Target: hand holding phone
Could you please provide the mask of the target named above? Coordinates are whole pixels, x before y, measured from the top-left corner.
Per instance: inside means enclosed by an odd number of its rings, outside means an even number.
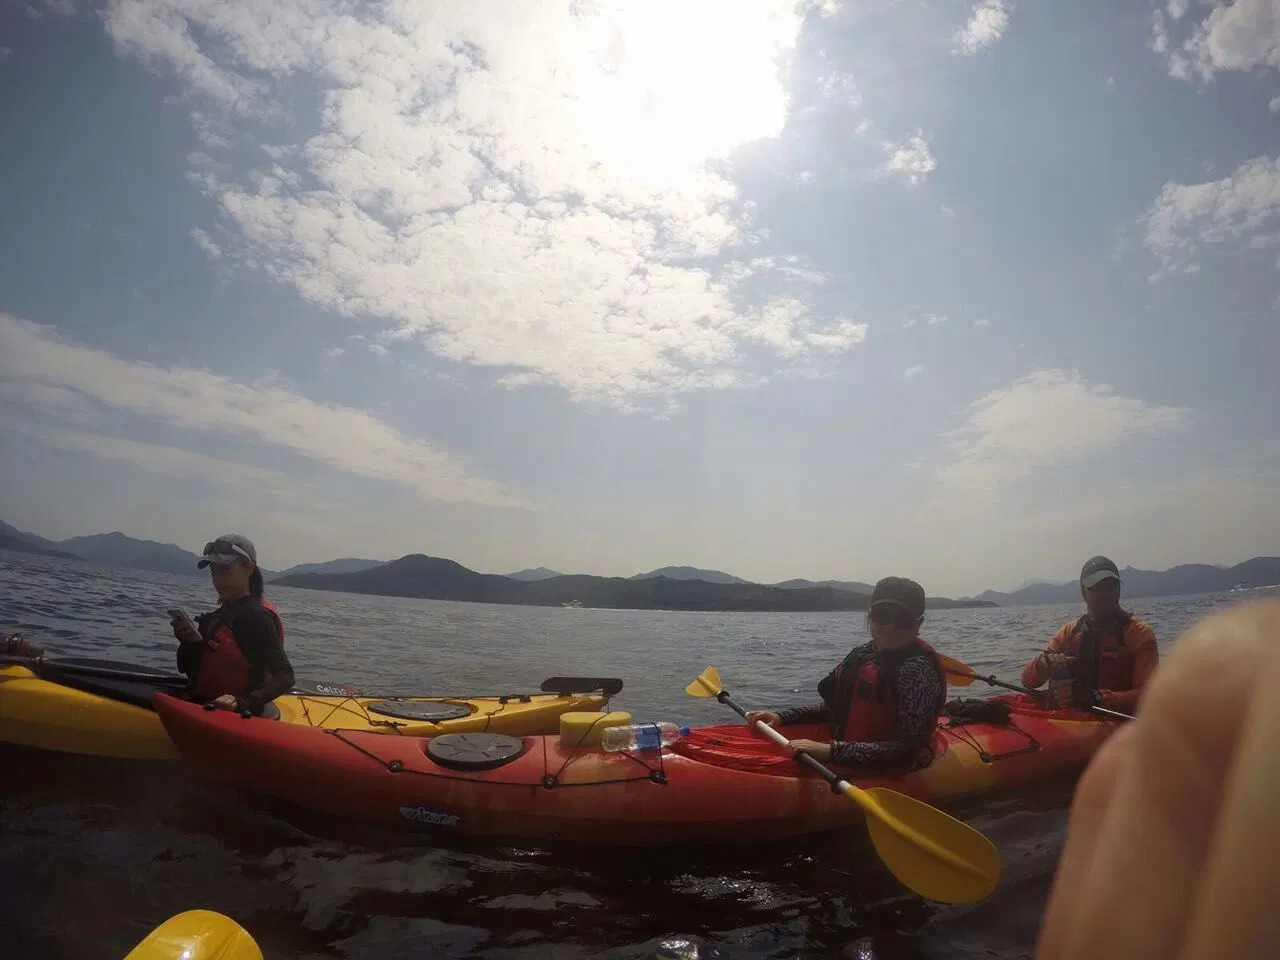
[[[174,630],[175,635],[180,641],[188,643],[199,643],[202,638],[196,625],[184,609],[178,608],[170,608],[167,612]]]

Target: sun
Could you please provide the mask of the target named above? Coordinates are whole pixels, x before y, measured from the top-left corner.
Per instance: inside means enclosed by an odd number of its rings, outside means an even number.
[[[654,188],[678,187],[702,177],[707,160],[727,157],[734,148],[757,139],[775,137],[781,132],[789,106],[783,75],[786,55],[794,47],[800,24],[795,3],[775,0],[615,0],[593,5],[583,18],[574,66],[580,132],[590,153],[610,170]]]

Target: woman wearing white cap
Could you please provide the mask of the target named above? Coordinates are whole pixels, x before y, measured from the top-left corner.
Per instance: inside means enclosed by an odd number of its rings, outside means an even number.
[[[177,655],[178,669],[187,675],[193,699],[260,715],[271,701],[294,687],[295,674],[284,650],[284,626],[274,605],[263,597],[264,584],[253,543],[241,534],[226,534],[206,544],[198,568],[208,567],[221,605],[214,611],[197,617],[198,628],[177,617],[172,622],[175,637],[181,641]]]

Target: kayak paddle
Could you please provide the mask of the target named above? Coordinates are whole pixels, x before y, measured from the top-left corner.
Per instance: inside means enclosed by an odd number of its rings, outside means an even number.
[[[982,900],[995,889],[1002,871],[1002,859],[991,840],[970,826],[917,799],[883,787],[865,789],[854,786],[807,753],[796,758],[825,779],[833,789],[857,803],[865,811],[867,827],[875,849],[889,870],[909,889],[927,899],[949,903],[967,903]],[[715,698],[745,718],[748,714],[722,688],[717,668],[709,667],[685,689],[689,695],[699,698]],[[791,742],[773,727],[756,721],[757,729],[783,747]]]
[[[124,960],[263,960],[263,954],[251,935],[233,920],[219,913],[206,910],[192,910],[175,915],[157,927],[126,956]]]
[[[976,680],[980,680],[991,685],[1030,695],[1036,692],[1027,688],[1000,680],[993,676],[984,676],[976,674],[970,667],[960,661],[945,655],[939,654],[949,684],[956,686],[967,686]],[[1089,710],[1115,719],[1126,720],[1135,719],[1132,715],[1098,706],[1089,706]]]

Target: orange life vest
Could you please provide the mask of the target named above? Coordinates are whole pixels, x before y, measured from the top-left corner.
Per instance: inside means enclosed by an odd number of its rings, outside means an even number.
[[[838,740],[866,742],[898,739],[898,693],[897,674],[899,665],[917,649],[927,654],[941,678],[945,676],[942,664],[935,650],[925,641],[917,639],[901,658],[895,658],[893,666],[883,669],[876,663],[874,657],[848,659],[836,668],[836,679],[839,684],[844,670],[855,669],[847,710],[841,723],[833,713],[833,736]],[[946,686],[942,683],[934,708],[935,721],[946,701]],[[932,747],[926,744],[918,761],[926,765],[932,758]]]
[[[221,616],[214,611],[208,624],[201,622],[201,633],[205,640],[205,646],[191,690],[193,698],[200,702],[207,702],[226,694],[240,697],[252,692],[248,688],[253,670],[235,639],[230,623],[235,614]],[[272,615],[283,646],[285,638],[284,627],[276,607],[267,599],[254,600]],[[264,670],[263,684],[270,680],[271,673]]]
[[[1100,690],[1126,691],[1133,688],[1134,655],[1124,641],[1127,628],[1132,618],[1126,613],[1103,629],[1087,614],[1079,618],[1066,639],[1062,651],[1077,658],[1069,674],[1074,686],[1073,700],[1079,703],[1092,703],[1093,693]]]

